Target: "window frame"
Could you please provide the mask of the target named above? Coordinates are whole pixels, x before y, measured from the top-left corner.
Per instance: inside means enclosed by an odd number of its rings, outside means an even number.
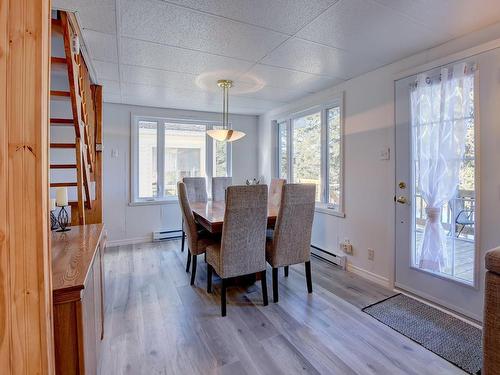
[[[316,203],[316,211],[321,212],[340,217],[345,217],[345,188],[344,176],[345,172],[345,145],[344,94],[342,93],[328,102],[295,112],[288,113],[280,116],[274,122],[276,134],[275,170],[274,176],[281,179],[281,168],[280,130],[279,128],[280,124],[286,124],[287,162],[287,182],[293,183],[293,164],[292,160],[293,150],[293,121],[299,118],[320,112],[321,120],[321,134],[320,139],[321,165],[320,169],[321,177],[321,201]],[[340,169],[339,173],[340,179],[340,195],[338,208],[332,207],[329,203],[329,178],[330,168],[328,140],[328,110],[338,107],[340,112]]]
[[[208,192],[211,192],[211,181],[215,171],[215,140],[206,134],[206,130],[210,130],[214,127],[223,125],[217,121],[151,116],[131,114],[130,163],[131,163],[130,184],[130,194],[129,205],[144,205],[174,203],[178,202],[177,196],[164,197],[165,147],[165,123],[185,124],[200,125],[205,126],[206,147],[205,148],[205,168]],[[140,121],[157,122],[157,196],[152,198],[144,197],[139,197],[139,123]],[[230,142],[226,142],[226,176],[232,176],[232,146]],[[232,124],[229,124],[230,129]]]

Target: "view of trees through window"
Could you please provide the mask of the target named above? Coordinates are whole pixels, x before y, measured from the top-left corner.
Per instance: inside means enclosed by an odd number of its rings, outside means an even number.
[[[342,149],[343,135],[340,105],[324,107],[315,112],[295,117],[277,123],[277,146],[278,176],[295,183],[312,183],[316,185],[316,202],[328,203],[328,207],[343,214],[342,199],[342,180],[343,170]]]
[[[297,118],[292,121],[292,140],[293,182],[300,183],[312,183],[316,185],[316,200],[321,202],[321,111],[313,114]]]
[[[339,106],[327,110],[327,120],[328,128],[327,126],[328,149],[328,180],[329,188],[328,203],[333,204],[337,210],[340,206],[341,188],[341,181],[342,177],[341,172],[342,154],[341,133],[340,110]]]
[[[227,143],[215,140],[214,141],[214,177],[223,177],[227,176],[228,165],[227,164]],[[221,129],[221,126],[214,126],[213,128],[217,129]]]
[[[288,146],[287,142],[288,138],[288,128],[287,130],[288,125],[287,121],[283,121],[278,124],[278,150],[279,172],[279,177],[286,179],[288,178],[288,155],[287,150]]]

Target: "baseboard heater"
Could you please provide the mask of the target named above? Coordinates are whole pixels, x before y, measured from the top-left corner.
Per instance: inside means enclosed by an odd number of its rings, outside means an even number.
[[[328,251],[322,249],[316,246],[311,245],[311,253],[316,256],[323,259],[335,264],[342,268],[344,271],[346,268],[346,256],[342,255],[338,255]]]
[[[159,241],[172,239],[179,238],[183,235],[181,230],[172,230],[170,231],[157,231],[153,232],[153,241]]]

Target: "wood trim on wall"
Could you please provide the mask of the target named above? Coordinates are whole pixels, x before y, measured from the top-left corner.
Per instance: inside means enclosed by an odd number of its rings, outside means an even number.
[[[50,35],[50,0],[1,0],[0,5],[0,368],[3,374],[50,374],[54,373],[53,347],[51,269],[48,216],[48,110]]]

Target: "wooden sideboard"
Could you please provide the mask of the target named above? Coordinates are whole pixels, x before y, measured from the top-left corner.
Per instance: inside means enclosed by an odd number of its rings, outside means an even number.
[[[56,374],[73,375],[71,374],[90,375],[99,373],[100,353],[101,340],[104,334],[104,279],[103,258],[106,238],[103,224],[88,224],[90,225],[72,226],[70,231],[64,232],[52,232],[52,258],[54,331]]]

